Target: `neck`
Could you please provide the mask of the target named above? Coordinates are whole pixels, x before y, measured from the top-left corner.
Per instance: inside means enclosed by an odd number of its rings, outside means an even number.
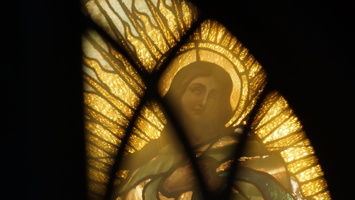
[[[194,126],[190,127],[186,130],[188,131],[188,136],[191,144],[195,146],[205,142],[216,136],[218,133],[218,132],[214,126],[213,128],[207,125],[203,125],[205,126]]]

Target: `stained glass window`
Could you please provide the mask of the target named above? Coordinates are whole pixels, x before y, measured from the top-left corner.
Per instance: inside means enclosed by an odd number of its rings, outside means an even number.
[[[88,186],[90,199],[205,199],[212,197],[239,199],[330,199],[322,169],[317,160],[314,150],[303,129],[301,123],[283,96],[267,84],[267,75],[262,66],[233,34],[217,21],[200,16],[197,8],[186,0],[144,0],[140,1],[128,0],[82,0],[82,9],[87,18],[88,28],[82,36],[84,96]]]

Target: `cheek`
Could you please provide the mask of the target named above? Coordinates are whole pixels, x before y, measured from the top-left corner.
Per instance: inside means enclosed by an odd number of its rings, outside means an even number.
[[[191,92],[185,92],[181,99],[182,110],[183,109],[191,109],[194,105],[196,101],[196,99],[194,95],[192,94],[189,93]]]
[[[186,93],[182,96],[181,101],[181,105],[182,109],[186,109],[189,105],[191,100],[189,98],[186,94]]]
[[[208,99],[208,103],[211,105],[213,105],[217,104],[218,97],[211,97]]]
[[[209,99],[207,102],[206,106],[206,110],[210,111],[211,112],[216,112],[218,107],[217,99]]]

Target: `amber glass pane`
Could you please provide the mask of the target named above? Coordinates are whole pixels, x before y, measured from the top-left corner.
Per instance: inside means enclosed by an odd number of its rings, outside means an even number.
[[[161,61],[171,47],[175,46],[180,39],[190,27],[192,22],[196,20],[196,12],[193,6],[185,1],[180,0],[178,1],[128,1],[106,0],[91,0],[86,2],[83,6],[89,17],[91,18],[100,26],[132,56],[142,66],[142,70],[151,72]]]
[[[290,182],[293,189],[298,189],[293,192],[301,194],[304,198],[313,199],[317,199],[321,192],[323,199],[330,199],[329,193],[327,191],[327,184],[323,177],[323,173],[321,167],[318,163],[314,150],[309,140],[308,140],[300,122],[289,106],[286,100],[277,92],[269,94],[262,105],[253,126],[254,131],[261,141],[269,151],[280,155],[283,160],[286,171],[294,181]]]

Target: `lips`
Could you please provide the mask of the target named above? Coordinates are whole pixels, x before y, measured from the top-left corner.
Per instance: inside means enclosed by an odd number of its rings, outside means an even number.
[[[202,115],[204,113],[204,109],[200,108],[195,108],[194,110],[196,114]]]

